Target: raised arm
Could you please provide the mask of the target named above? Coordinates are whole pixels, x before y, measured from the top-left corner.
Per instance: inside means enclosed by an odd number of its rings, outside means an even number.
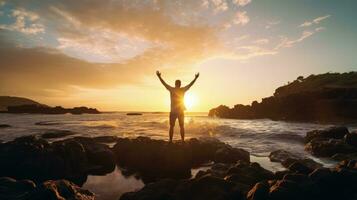
[[[169,85],[162,79],[161,74],[159,71],[156,71],[156,73],[160,81],[165,87],[166,89],[170,90],[172,87]]]
[[[195,82],[199,76],[199,73],[197,73],[196,75],[195,73],[195,78],[186,86],[184,88],[187,92],[188,88],[189,90],[190,88]]]

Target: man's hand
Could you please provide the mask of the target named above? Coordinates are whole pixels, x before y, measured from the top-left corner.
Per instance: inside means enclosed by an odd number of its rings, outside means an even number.
[[[156,75],[159,77],[161,77],[161,73],[158,71],[156,71]]]
[[[199,76],[199,73],[196,73],[195,76],[196,80]]]

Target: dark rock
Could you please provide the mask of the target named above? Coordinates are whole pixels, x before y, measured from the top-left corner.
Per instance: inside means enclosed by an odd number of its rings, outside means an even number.
[[[87,169],[87,173],[95,175],[103,175],[111,172],[115,169],[115,165],[116,161],[114,153],[111,150],[107,145],[95,142],[95,140],[91,138],[85,137],[75,137],[75,138],[67,140],[61,141],[58,143],[67,142],[77,142],[83,145],[84,150],[86,155],[87,163],[88,161]]]
[[[276,171],[274,174],[274,179],[283,179],[283,177],[287,174],[292,173],[288,170],[284,170],[282,171]]]
[[[284,175],[283,180],[286,180],[294,182],[301,184],[311,184],[313,183],[312,180],[310,180],[309,176],[304,174],[295,173],[293,174],[289,173],[289,174]]]
[[[331,158],[334,160],[338,161],[349,160],[356,160],[357,158],[357,152],[355,153],[347,153],[349,154],[342,153],[338,153],[334,154]]]
[[[349,134],[349,132],[347,128],[345,127],[331,127],[331,128],[323,130],[315,130],[308,132],[307,133],[305,137],[305,142],[307,143],[314,139],[318,138],[321,139],[340,139],[344,138],[345,135]]]
[[[33,182],[29,180],[24,180],[18,181],[14,179],[6,177],[0,177],[0,199],[9,200],[23,200],[27,199],[36,200],[44,200],[42,199],[51,200],[94,200],[95,198],[94,194],[87,190],[85,190],[70,182],[66,180],[55,180],[57,181],[50,180],[40,184],[38,186]]]
[[[223,178],[225,177],[229,169],[234,166],[233,164],[221,163],[215,163],[215,164],[211,166],[211,174],[213,174],[215,176]]]
[[[336,167],[337,168],[343,168],[356,169],[357,171],[356,163],[357,165],[357,160],[346,160],[342,161],[339,163],[338,164]]]
[[[196,179],[193,180],[189,188],[182,189],[177,191],[181,197],[181,199],[210,199],[215,200],[242,199],[242,195],[241,195],[240,191],[235,188],[233,183],[224,180],[213,176],[206,176]]]
[[[144,200],[155,200],[153,199],[168,200],[172,199],[179,200],[184,200],[188,199],[195,200],[234,200],[244,199],[240,191],[236,189],[234,184],[214,176],[205,176],[189,180],[168,180],[166,179],[158,181],[154,183],[148,184],[142,189],[136,192],[132,192],[124,194],[119,200],[135,200],[139,199]]]
[[[289,168],[290,165],[294,163],[298,163],[307,167],[307,168],[314,169],[324,166],[322,164],[318,163],[313,160],[309,158],[302,158],[300,159],[296,159],[298,160],[292,159],[287,159],[283,162],[282,163],[283,166],[287,168]]]
[[[276,150],[270,153],[269,156],[270,161],[274,162],[278,162],[282,163],[283,162],[287,159],[293,159],[297,160],[302,158],[299,156],[284,150],[279,149],[281,150]]]
[[[324,140],[314,139],[305,145],[305,150],[309,151],[311,153],[316,156],[327,157],[333,156],[334,154],[341,153],[346,154],[353,153],[357,152],[357,148],[354,147],[345,143],[343,140],[339,139],[334,139]]]
[[[223,147],[217,150],[214,156],[214,161],[218,163],[234,163],[239,160],[242,160],[248,162],[250,161],[250,157],[249,152],[245,151],[246,150],[234,148],[227,146],[228,147]]]
[[[346,143],[355,147],[357,147],[357,133],[355,132],[351,132],[353,133],[349,133],[345,135],[345,141]]]
[[[256,183],[254,187],[247,193],[247,200],[267,200],[269,197],[269,191],[270,187],[268,183],[269,182],[263,181],[262,182]]]
[[[226,174],[225,180],[230,181],[236,183],[238,183],[243,187],[239,187],[241,191],[246,192],[258,182],[266,180],[273,179],[274,175],[273,173],[263,168],[257,163],[252,163],[238,162],[235,166],[229,169]]]
[[[130,192],[123,194],[120,198],[120,200],[139,200],[137,199],[144,200],[168,200],[173,199],[174,192],[178,184],[180,184],[180,181],[171,179],[161,179],[159,181],[145,185],[145,187],[138,191],[134,192]]]
[[[313,171],[312,170],[312,169],[306,166],[299,162],[293,162],[288,168],[290,171],[304,174],[308,174]]]
[[[50,130],[48,131],[47,131],[41,135],[42,138],[47,139],[59,138],[68,136],[76,134],[74,132],[67,130]]]
[[[0,124],[0,128],[10,128],[11,126],[12,125],[4,124]]]
[[[277,150],[270,153],[269,157],[272,162],[279,162],[286,168],[287,168],[294,163],[298,163],[307,167],[307,168],[314,169],[320,167],[322,167],[322,164],[318,163],[313,160],[308,158],[304,158],[286,151],[284,150]]]
[[[293,200],[297,199],[296,200],[301,198],[298,184],[292,181],[284,180],[278,180],[274,185],[270,187],[269,194],[269,199],[276,200],[287,200],[285,199]]]
[[[41,184],[32,196],[31,199],[36,199],[41,200],[39,199],[58,200],[67,200],[65,199],[72,200],[93,200],[95,199],[95,195],[91,192],[87,190],[83,189],[72,183],[66,180],[59,180],[53,181],[52,179]]]
[[[128,169],[133,172],[138,172],[141,177],[147,182],[153,181],[159,178],[189,178],[191,173],[191,168],[211,161],[234,162],[243,159],[247,159],[247,153],[249,159],[249,153],[241,149],[233,148],[217,140],[203,140],[191,139],[183,143],[177,142],[171,144],[162,140],[155,140],[145,137],[139,137],[134,139],[123,138],[119,139],[113,149],[115,153],[119,166],[125,169]],[[230,149],[226,151],[233,153],[232,155],[220,154],[222,148]]]
[[[88,174],[103,174],[104,172],[108,173],[114,170],[115,164],[114,155],[107,146],[93,142],[86,142],[74,139],[69,139],[55,142],[51,144],[37,136],[32,135],[18,138],[13,141],[0,144],[0,160],[7,161],[0,164],[0,176],[7,176],[19,179],[28,179],[33,180],[36,182],[41,182],[46,180],[66,178],[78,184],[82,184]]]
[[[117,141],[118,139],[118,137],[114,136],[96,136],[98,137],[93,137],[93,139],[95,142],[102,143],[113,143]]]
[[[17,181],[14,179],[7,177],[0,177],[0,199],[21,199],[20,196],[24,199],[29,198],[32,193],[35,189],[37,185],[33,182],[29,180],[25,180]]]

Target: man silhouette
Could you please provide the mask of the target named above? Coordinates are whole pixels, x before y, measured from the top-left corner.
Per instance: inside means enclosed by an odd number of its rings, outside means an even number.
[[[175,87],[172,87],[169,85],[162,79],[161,74],[158,70],[156,73],[161,82],[170,93],[171,105],[171,109],[169,119],[170,123],[169,136],[169,140],[171,144],[173,136],[173,135],[176,119],[178,119],[180,128],[181,139],[183,143],[184,141],[185,132],[184,129],[184,110],[186,109],[184,103],[184,97],[185,93],[195,82],[199,76],[199,73],[196,74],[194,79],[191,83],[184,87],[181,87],[181,81],[176,79],[175,83]]]

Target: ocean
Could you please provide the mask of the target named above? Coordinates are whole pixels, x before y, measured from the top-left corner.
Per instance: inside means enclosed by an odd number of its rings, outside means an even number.
[[[272,171],[283,170],[282,166],[278,163],[270,162],[268,157],[270,152],[280,149],[283,149],[296,154],[310,158],[327,166],[336,164],[332,160],[316,158],[304,151],[304,147],[303,138],[306,132],[316,129],[323,129],[334,125],[332,124],[320,124],[273,121],[268,119],[248,120],[224,119],[207,117],[207,113],[188,113],[185,118],[185,124],[186,138],[216,138],[233,146],[245,149],[251,153],[251,160],[259,163],[264,167]],[[94,115],[87,114],[79,115],[73,115],[69,114],[63,115],[18,114],[0,114],[0,124],[8,124],[12,127],[0,129],[0,141],[9,141],[21,136],[64,130],[73,132],[75,134],[67,137],[80,136],[92,136],[114,135],[120,137],[130,137],[145,136],[157,139],[168,140],[168,113],[143,113],[143,115],[128,116],[123,112],[117,112]],[[118,199],[122,193],[139,189],[145,185],[139,178],[134,176],[126,177],[122,175],[118,167],[115,171],[104,176],[88,176],[87,180],[83,187],[89,189],[95,193],[100,200]],[[174,135],[174,139],[179,140],[180,136],[177,123]],[[357,124],[352,125],[347,125],[350,131],[356,130]],[[199,169],[193,169],[192,174],[196,173]]]

